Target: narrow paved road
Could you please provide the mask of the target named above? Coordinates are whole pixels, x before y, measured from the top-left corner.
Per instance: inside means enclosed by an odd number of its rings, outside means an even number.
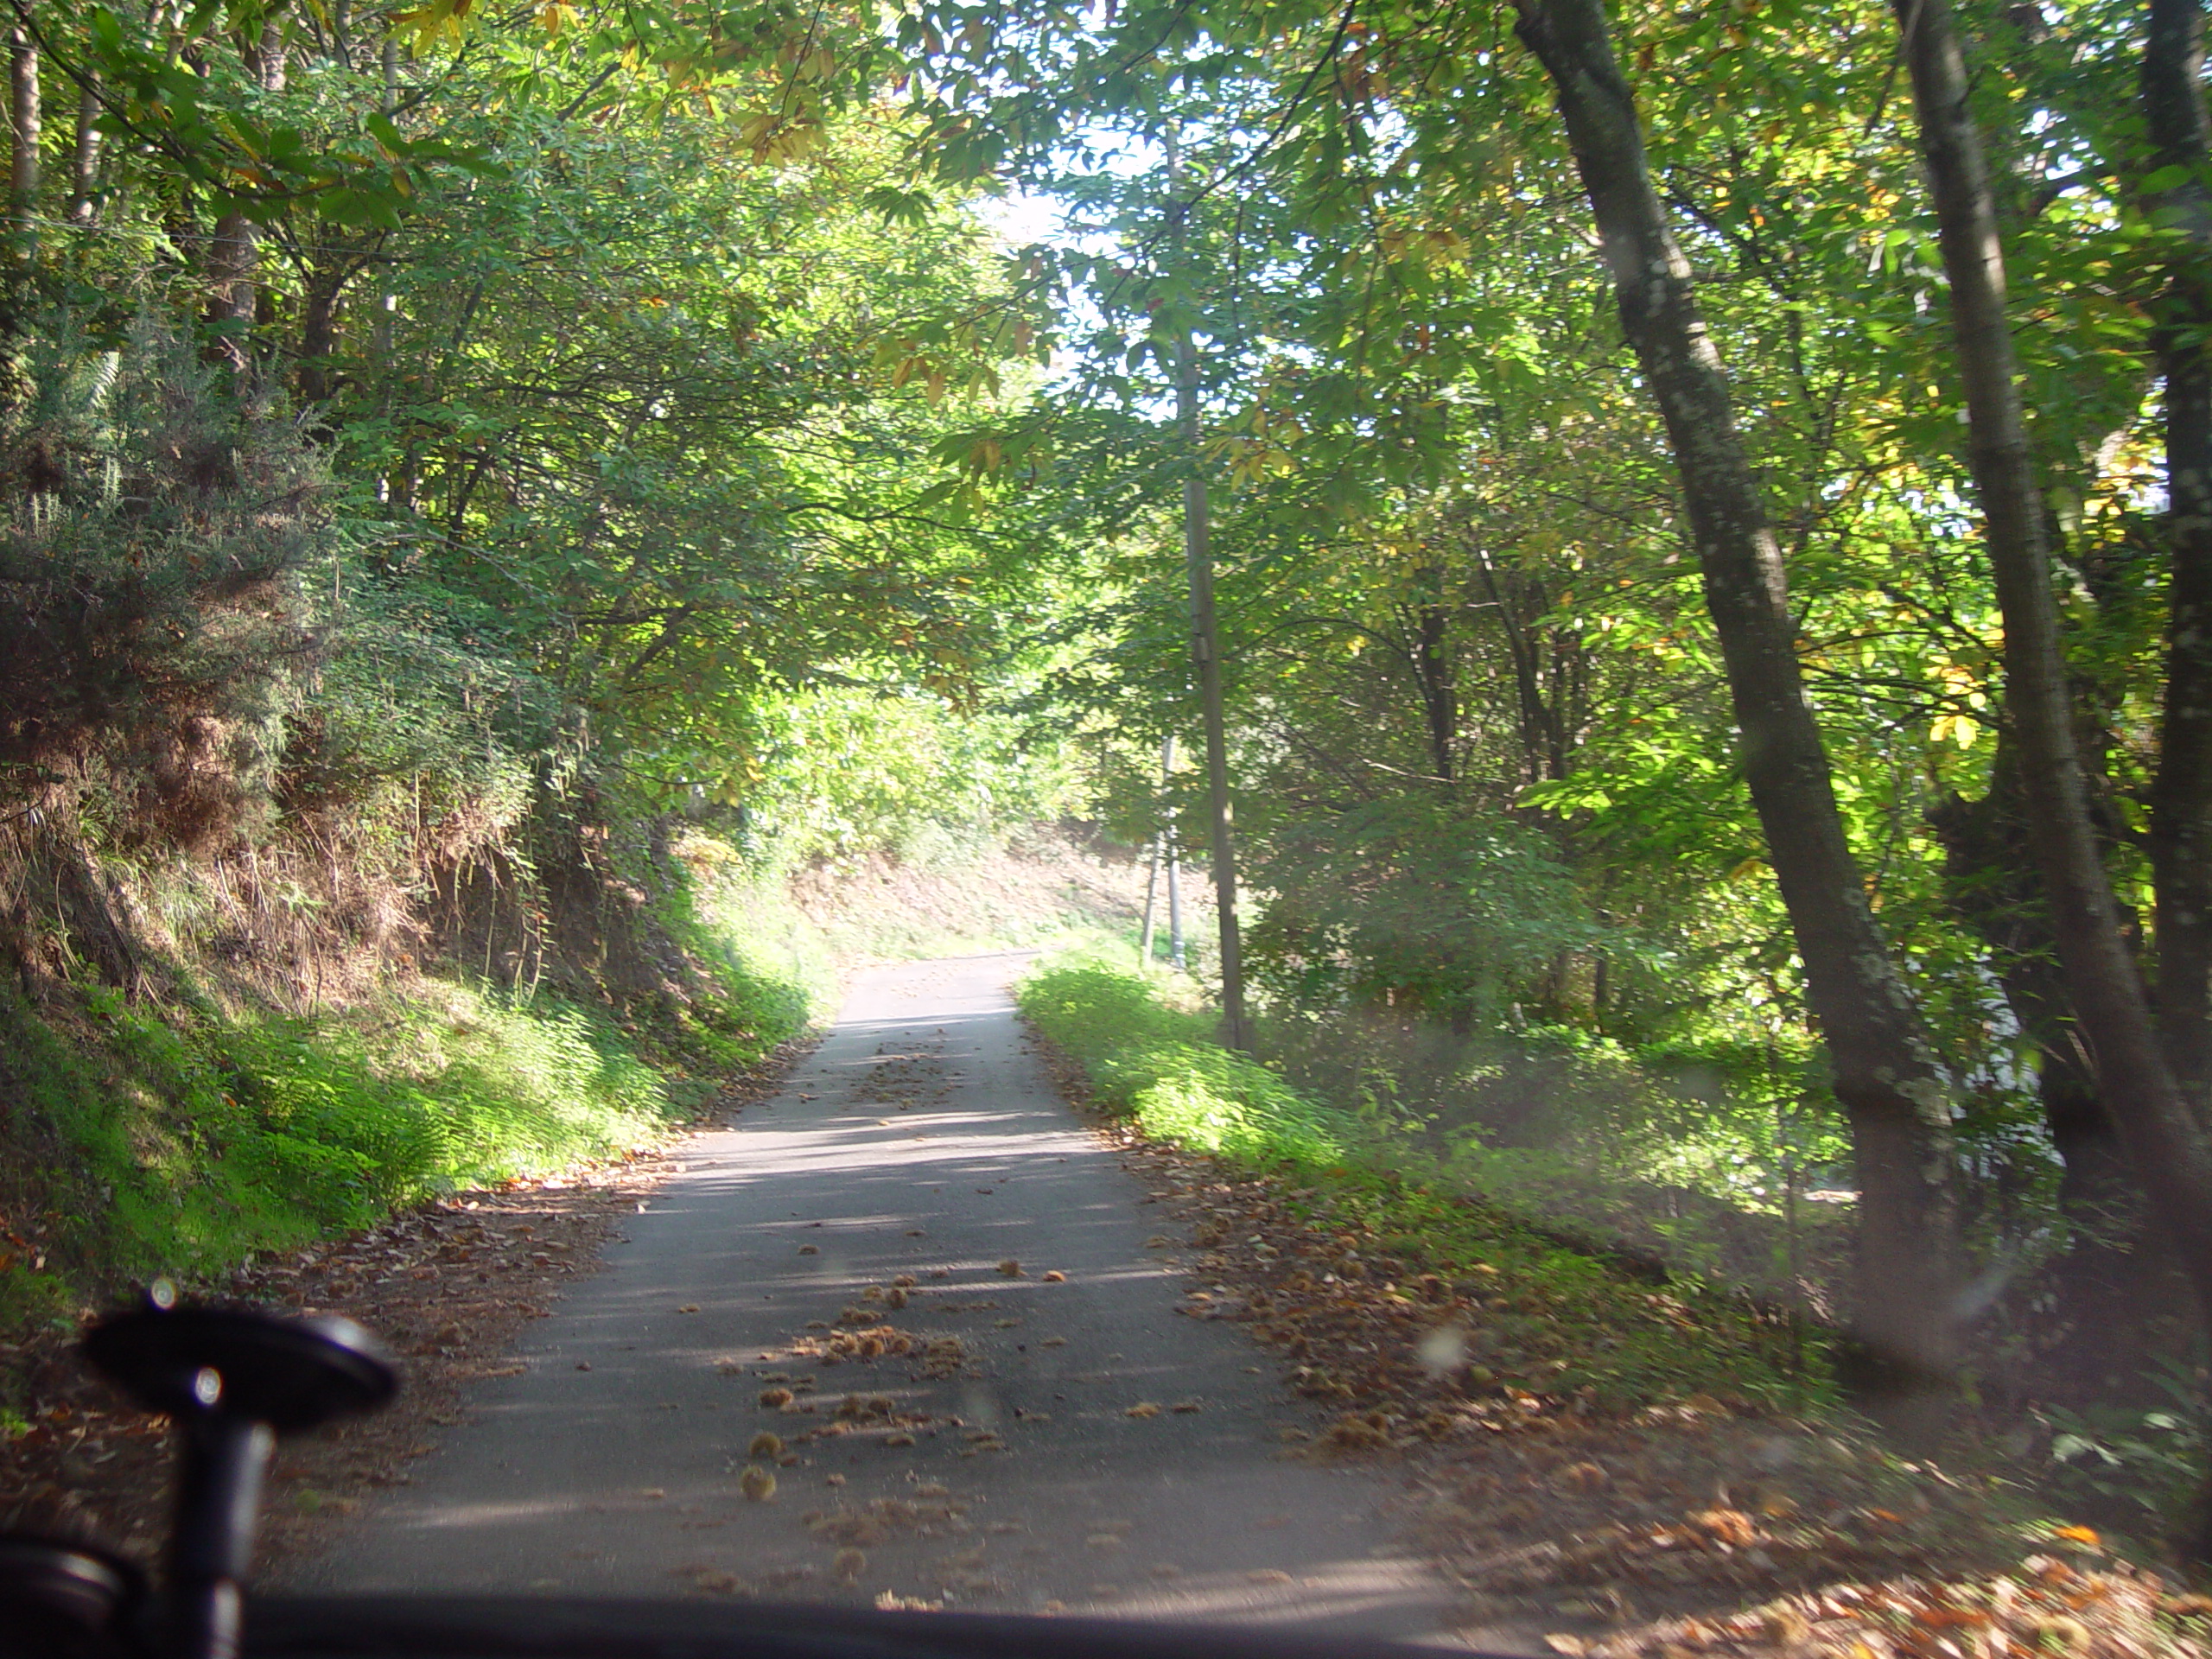
[[[689,1143],[683,1167],[522,1351],[524,1370],[483,1386],[472,1414],[393,1495],[355,1522],[330,1558],[296,1571],[292,1588],[729,1594],[871,1603],[882,1594],[966,1607],[1284,1622],[1347,1633],[1425,1636],[1442,1620],[1442,1589],[1393,1546],[1377,1511],[1389,1487],[1377,1474],[1281,1459],[1280,1426],[1300,1418],[1262,1351],[1233,1326],[1175,1316],[1186,1282],[1163,1260],[1161,1214],[1109,1147],[1072,1116],[1025,1045],[1007,988],[1022,959],[1005,956],[912,964],[863,974],[833,1032],[774,1100]],[[787,1443],[772,1498],[753,1502],[742,1491],[752,1442],[765,1431]],[[835,1348],[883,1344],[913,1351],[832,1360]]]

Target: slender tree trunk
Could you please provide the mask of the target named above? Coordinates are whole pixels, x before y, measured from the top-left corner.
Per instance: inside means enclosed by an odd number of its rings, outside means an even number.
[[[2101,1089],[2160,1224],[2166,1228],[2207,1310],[2212,1312],[2212,1147],[2163,1055],[2141,979],[2123,938],[2119,909],[2092,824],[2088,789],[2077,752],[2042,506],[2024,420],[2006,299],[2005,272],[1983,149],[1969,110],[1967,73],[1948,0],[1896,0],[1948,281],[1956,354],[1967,396],[1970,464],[1984,518],[1984,538],[2004,620],[2007,709],[2019,758],[2031,843],[2050,903],[2054,931],[2082,1035],[2096,1067]]]
[[[2034,872],[2018,769],[2009,734],[2002,734],[1986,795],[1971,802],[1955,794],[1928,814],[1928,823],[1945,852],[1946,899],[1952,912],[1982,940],[2012,1014],[2033,1047],[2044,1126],[2064,1166],[2056,1200],[2070,1232],[2066,1254],[2050,1265],[2059,1339],[2040,1356],[2039,1369],[2069,1401],[2088,1399],[2107,1375],[2139,1370],[2151,1327],[2170,1311],[2171,1271],[2146,1229],[2141,1191],[2111,1115],[2104,1106],[2058,963],[2050,910]]]
[[[2200,0],[2152,0],[2140,79],[2152,168],[2182,168],[2190,176],[2158,193],[2152,211],[2183,236],[2165,293],[2158,307],[2155,346],[2164,381],[2168,494],[2169,643],[2159,760],[2152,793],[2150,849],[2155,880],[2158,1026],[2168,1061],[2201,1115],[2212,1086],[2212,356],[2205,343],[2212,324],[2212,194],[2204,176],[2212,157],[2212,127],[2203,95],[2204,19]]]
[[[1729,681],[1745,771],[1802,960],[1809,1002],[1831,1058],[1835,1090],[1851,1121],[1859,1192],[1857,1330],[1879,1369],[1875,1404],[1898,1430],[1919,1436],[1938,1427],[1958,1358],[1956,1216],[1949,1087],[1871,912],[1861,874],[1846,836],[1821,735],[1802,685],[1781,554],[1736,423],[1721,363],[1697,305],[1689,265],[1676,244],[1650,179],[1636,109],[1607,32],[1601,0],[1516,0],[1517,32],[1549,73],[1616,284],[1620,316],[1666,425]]]
[[[311,277],[302,303],[299,349],[298,390],[302,404],[311,405],[322,402],[330,393],[329,365],[337,344],[337,314],[343,276],[315,273]]]
[[[100,154],[100,137],[97,124],[101,108],[98,79],[88,68],[81,73],[71,162],[71,186],[68,217],[73,225],[90,226],[95,216]]]
[[[1154,964],[1157,894],[1164,848],[1162,836],[1156,833],[1150,849],[1140,944],[1140,966],[1147,974]]]
[[[245,338],[257,319],[260,296],[260,249],[258,227],[243,213],[233,212],[219,217],[209,244],[207,321],[223,334],[222,353],[242,371],[250,360]],[[245,53],[247,66],[266,92],[282,91],[287,79],[287,54],[277,23],[265,23],[260,41]]]
[[[206,320],[217,327],[230,326],[226,351],[243,365],[245,347],[237,336],[241,328],[251,326],[256,315],[259,264],[257,230],[243,213],[233,212],[218,217],[208,243],[207,281],[209,297]]]
[[[40,53],[28,29],[19,27],[11,32],[10,45],[10,112],[12,136],[9,207],[21,264],[28,269],[36,259],[37,238],[34,226],[41,178],[41,118],[40,89]]]
[[[1423,602],[1417,606],[1414,645],[1418,679],[1434,776],[1447,787],[1454,782],[1454,747],[1459,726],[1459,701],[1449,645],[1447,613],[1440,604]]]
[[[1179,421],[1191,470],[1184,482],[1186,571],[1190,597],[1192,655],[1200,688],[1210,806],[1210,857],[1215,892],[1225,1046],[1244,1051],[1251,1046],[1245,1006],[1226,746],[1224,703],[1210,542],[1210,508],[1202,462],[1198,366],[1194,343],[1187,331],[1180,340],[1178,384]]]

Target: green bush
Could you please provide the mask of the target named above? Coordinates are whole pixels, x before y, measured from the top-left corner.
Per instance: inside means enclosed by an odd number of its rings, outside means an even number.
[[[256,1252],[291,1249],[323,1234],[369,1225],[394,1209],[443,1192],[546,1174],[647,1146],[665,1133],[684,1103],[604,1018],[578,1007],[444,983],[430,997],[343,1016],[225,1020],[204,1014],[167,1022],[101,988],[84,991],[79,1030],[64,1034],[12,994],[0,990],[0,1033],[12,1136],[36,1143],[44,1190],[17,1201],[45,1222],[36,1246],[0,1262],[0,1322],[47,1315],[115,1282],[165,1273],[192,1278],[216,1274]],[[766,1033],[728,1048],[757,1055]]]
[[[1042,1033],[1083,1065],[1099,1102],[1132,1116],[1148,1135],[1181,1146],[1253,1161],[1336,1162],[1343,1157],[1343,1143],[1326,1122],[1327,1115],[1257,1062],[1205,1040],[1206,1018],[1161,1007],[1143,982],[1114,969],[1089,964],[1047,969],[1024,981],[1018,992],[1021,1007]]]

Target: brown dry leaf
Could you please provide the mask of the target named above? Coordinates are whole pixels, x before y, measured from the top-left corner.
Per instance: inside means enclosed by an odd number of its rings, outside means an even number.
[[[1146,1419],[1155,1417],[1160,1414],[1161,1408],[1155,1402],[1141,1402],[1125,1408],[1124,1415],[1131,1418]]]
[[[1688,1518],[1720,1541],[1739,1548],[1747,1547],[1756,1542],[1759,1535],[1757,1524],[1750,1516],[1733,1509],[1714,1509],[1695,1513]]]

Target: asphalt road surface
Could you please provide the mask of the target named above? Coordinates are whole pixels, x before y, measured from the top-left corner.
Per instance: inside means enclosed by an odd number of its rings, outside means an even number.
[[[1008,955],[909,964],[861,975],[833,1032],[772,1100],[687,1143],[682,1165],[606,1259],[526,1340],[522,1372],[482,1384],[467,1421],[287,1588],[767,1597],[868,1605],[885,1596],[977,1611],[1054,1611],[1295,1624],[1318,1631],[1433,1637],[1444,1620],[1443,1588],[1390,1540],[1386,1475],[1284,1458],[1281,1427],[1312,1419],[1281,1387],[1266,1353],[1233,1325],[1176,1316],[1185,1288],[1144,1185],[1058,1097],[1014,1020],[1007,985],[1024,959]],[[910,1351],[830,1362],[834,1348],[884,1344]],[[748,1497],[747,1469],[773,1471],[773,1496]],[[752,1448],[763,1432],[785,1441],[782,1453]]]

